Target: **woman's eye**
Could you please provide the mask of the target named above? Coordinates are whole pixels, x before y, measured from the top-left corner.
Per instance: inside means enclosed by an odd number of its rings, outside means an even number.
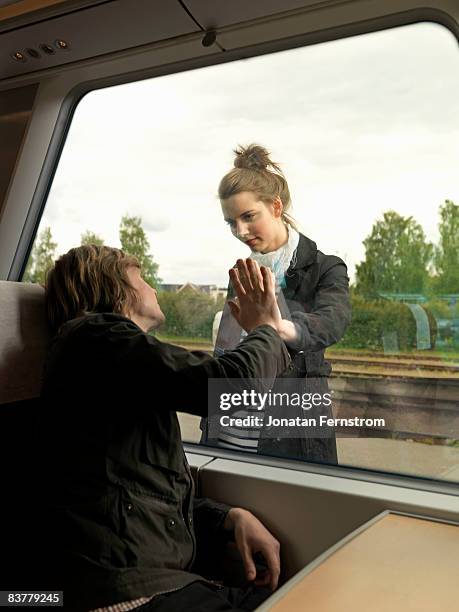
[[[252,220],[254,215],[253,214],[249,214],[249,215],[244,216],[244,220],[247,221],[248,221]]]

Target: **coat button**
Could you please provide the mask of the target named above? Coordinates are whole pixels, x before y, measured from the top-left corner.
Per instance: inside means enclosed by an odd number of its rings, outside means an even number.
[[[192,525],[193,525],[193,518],[191,514],[189,517],[189,524]]]
[[[174,519],[170,518],[169,520],[168,518],[167,524],[168,528],[173,529],[175,527],[176,523],[176,521]]]
[[[133,509],[133,505],[130,503],[128,503],[126,507],[128,512],[131,512]]]

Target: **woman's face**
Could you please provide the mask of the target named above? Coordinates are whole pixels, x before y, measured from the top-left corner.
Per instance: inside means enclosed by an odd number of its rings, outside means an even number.
[[[126,273],[130,283],[137,293],[139,299],[131,308],[127,316],[133,320],[143,331],[147,332],[148,330],[157,328],[165,321],[165,317],[160,308],[157,298],[157,292],[142,278],[140,269],[135,266],[128,266]]]
[[[234,236],[246,244],[253,251],[264,253],[274,251],[288,240],[288,232],[282,220],[282,213],[283,207],[280,198],[276,198],[272,203],[264,203],[254,192],[244,191],[221,201],[223,215]]]

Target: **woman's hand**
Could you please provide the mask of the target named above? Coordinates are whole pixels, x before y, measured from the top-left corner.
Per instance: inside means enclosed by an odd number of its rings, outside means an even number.
[[[232,508],[227,514],[223,527],[227,530],[233,530],[236,543],[239,552],[242,558],[246,575],[248,581],[255,581],[256,586],[269,586],[271,590],[275,590],[278,584],[280,569],[280,544],[254,515],[250,512],[241,508]],[[261,575],[257,577],[256,567],[253,556],[260,552],[263,556],[267,566],[267,570]]]
[[[274,281],[272,273],[269,269],[263,266],[259,267],[257,262],[250,258],[246,260],[238,259],[236,268],[232,268],[229,273],[237,297],[228,302],[232,314],[244,330],[249,331],[260,325],[267,324],[279,331],[282,319],[276,299]]]

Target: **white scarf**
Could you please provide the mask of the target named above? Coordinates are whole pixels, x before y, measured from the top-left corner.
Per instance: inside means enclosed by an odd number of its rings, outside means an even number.
[[[260,266],[264,266],[269,268],[273,271],[276,281],[276,291],[285,286],[285,274],[291,263],[295,264],[296,260],[296,252],[299,241],[299,234],[292,226],[287,226],[288,236],[287,242],[276,250],[268,253],[263,253],[252,251],[250,257],[257,262]]]

